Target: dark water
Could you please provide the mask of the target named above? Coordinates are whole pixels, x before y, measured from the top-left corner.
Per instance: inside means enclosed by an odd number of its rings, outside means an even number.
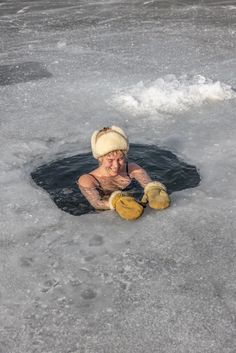
[[[41,166],[31,173],[34,182],[48,192],[53,200],[59,208],[73,215],[80,215],[93,212],[95,211],[80,192],[75,183],[78,177],[83,174],[89,172],[97,167],[97,162],[93,157],[91,153],[86,153],[58,160]],[[178,159],[172,152],[161,149],[154,145],[131,144],[129,154],[129,162],[135,162],[144,168],[149,174],[153,180],[158,180],[165,184],[170,194],[175,191],[196,187],[200,182],[200,176],[196,167],[188,164]],[[133,192],[136,198],[140,200],[143,190],[137,182],[132,192]]]

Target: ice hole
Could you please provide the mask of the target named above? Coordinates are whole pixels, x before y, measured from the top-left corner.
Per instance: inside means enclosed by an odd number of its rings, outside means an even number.
[[[92,212],[96,212],[81,193],[76,184],[76,181],[80,175],[90,172],[97,167],[97,162],[93,157],[91,153],[84,153],[58,160],[42,165],[32,172],[31,175],[35,183],[47,191],[58,207],[64,211],[76,216]],[[130,144],[130,148],[128,157],[128,161],[137,163],[141,166],[148,172],[152,179],[160,181],[166,185],[169,193],[198,186],[200,182],[200,176],[196,167],[188,164],[183,161],[178,159],[176,155],[169,151],[160,148],[154,145]],[[135,198],[139,199],[144,191],[137,182],[134,189]]]

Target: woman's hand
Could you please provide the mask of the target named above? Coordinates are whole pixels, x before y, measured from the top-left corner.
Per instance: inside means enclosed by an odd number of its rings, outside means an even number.
[[[143,206],[135,200],[135,198],[127,194],[123,193],[121,192],[123,191],[116,191],[111,194],[111,195],[109,199],[110,208],[114,210],[119,214],[121,218],[128,220],[135,220],[141,216],[143,212]]]
[[[168,208],[170,205],[170,199],[165,186],[161,183],[156,181],[154,181],[147,184],[144,189],[144,195],[141,201],[141,203],[145,203],[144,204],[148,203],[151,208],[160,210],[163,209]]]

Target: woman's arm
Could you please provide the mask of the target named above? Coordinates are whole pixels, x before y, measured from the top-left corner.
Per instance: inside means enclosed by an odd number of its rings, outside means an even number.
[[[87,174],[85,174],[80,177],[76,182],[81,192],[92,206],[96,209],[104,210],[109,209],[110,209],[109,202],[108,200],[102,199],[97,188],[96,182],[93,177]]]
[[[143,188],[150,182],[152,181],[150,177],[146,171],[141,167],[135,163],[130,163],[129,166],[129,173],[130,177],[136,179]]]

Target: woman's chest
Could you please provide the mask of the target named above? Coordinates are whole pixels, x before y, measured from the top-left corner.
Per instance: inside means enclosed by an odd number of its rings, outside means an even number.
[[[131,181],[130,177],[126,175],[127,176],[119,176],[108,178],[99,178],[100,186],[105,192],[108,191],[108,192],[113,191],[120,189],[120,190],[124,189],[129,185]]]

